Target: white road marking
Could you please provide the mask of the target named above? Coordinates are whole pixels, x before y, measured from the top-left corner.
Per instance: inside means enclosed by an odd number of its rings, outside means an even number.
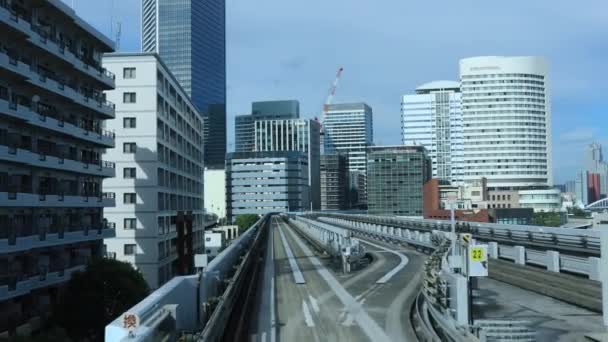
[[[305,322],[308,327],[314,327],[315,325],[310,312],[307,304],[305,300],[303,300],[302,303],[302,309],[304,314]]]
[[[318,258],[316,258],[311,250],[288,228],[288,233],[292,236],[294,240],[307,256],[311,263],[315,266],[316,270],[334,292],[338,298],[354,318],[358,325],[369,339],[376,342],[390,342],[389,338],[381,327],[376,323],[356,300],[346,290],[337,280],[321,263]]]
[[[294,278],[295,284],[305,284],[306,282],[300,270],[293,253],[283,232],[280,224],[278,227],[282,243],[286,253]]]
[[[408,264],[409,260],[404,254],[391,250],[383,246],[370,242],[366,240],[360,240],[362,243],[367,244],[399,256],[401,262],[394,268],[386,274],[383,277],[376,281],[377,284],[383,284],[387,282],[396,274],[400,271]]]
[[[313,310],[315,313],[319,313],[320,311],[320,309],[317,301],[313,296],[309,295],[309,299]]]

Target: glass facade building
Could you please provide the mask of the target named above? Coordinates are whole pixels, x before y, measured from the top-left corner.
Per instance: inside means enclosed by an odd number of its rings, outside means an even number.
[[[425,147],[420,146],[382,146],[378,147],[368,147],[367,152],[367,185],[368,213],[374,215],[419,216],[423,216],[423,184],[430,179],[431,172],[430,163]]]
[[[225,36],[225,0],[194,1],[190,0],[142,0],[142,49],[146,52],[157,52],[204,117],[205,129],[205,167],[223,167],[226,153],[226,69]]]

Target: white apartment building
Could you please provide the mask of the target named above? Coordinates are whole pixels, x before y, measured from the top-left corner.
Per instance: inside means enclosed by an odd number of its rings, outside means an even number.
[[[486,176],[489,187],[519,189],[534,186],[551,186],[553,182],[551,151],[551,114],[548,69],[546,61],[540,57],[511,57],[490,56],[461,59],[460,64],[464,149],[464,182],[470,182]]]
[[[75,272],[84,270],[90,258],[103,256],[103,239],[114,236],[112,221],[103,221],[103,208],[114,206],[114,195],[102,191],[102,180],[115,175],[114,164],[101,159],[104,149],[114,147],[114,134],[103,129],[104,121],[114,119],[114,105],[105,99],[103,91],[115,88],[114,75],[101,67],[101,54],[113,51],[115,44],[77,16],[73,10],[59,1],[26,1],[0,1],[0,133],[0,338],[11,340],[15,333],[27,335],[41,328],[51,309],[51,304],[60,300],[61,288]]]
[[[204,215],[203,166],[203,122],[201,116],[177,81],[155,53],[127,53],[105,55],[103,59],[104,66],[117,75],[116,89],[107,93],[108,98],[116,103],[116,119],[107,126],[116,132],[116,147],[107,151],[105,158],[116,163],[117,177],[104,180],[104,187],[116,192],[117,206],[104,214],[108,221],[117,223],[116,237],[105,241],[108,253],[120,260],[131,262],[144,276],[151,288],[157,288],[177,274],[190,272],[192,254],[203,249],[203,235],[207,220]]]
[[[402,138],[402,143],[409,146],[416,145],[424,146],[427,150],[432,163],[432,176],[441,180],[449,181],[453,184],[462,184],[463,168],[463,149],[460,83],[455,81],[434,81],[422,85],[416,88],[415,94],[402,96],[401,108]]]

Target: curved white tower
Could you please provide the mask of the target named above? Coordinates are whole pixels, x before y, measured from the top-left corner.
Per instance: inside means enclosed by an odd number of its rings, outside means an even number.
[[[461,59],[460,63],[464,148],[464,180],[470,182],[486,176],[489,187],[518,189],[523,187],[552,185],[551,136],[551,123],[550,100],[548,85],[548,69],[546,61],[541,57],[511,57],[490,56]]]

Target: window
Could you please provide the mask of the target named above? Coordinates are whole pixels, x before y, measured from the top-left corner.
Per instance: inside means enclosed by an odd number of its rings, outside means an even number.
[[[136,168],[124,168],[123,171],[123,178],[127,179],[130,178],[136,178]]]
[[[127,92],[123,93],[123,103],[136,103],[136,93],[134,92]]]
[[[127,117],[123,118],[123,128],[136,128],[136,118],[134,117]]]
[[[136,202],[136,193],[124,193],[123,198],[123,203],[126,204],[135,204]]]
[[[134,79],[136,76],[136,68],[130,67],[126,67],[128,68],[123,68],[123,78],[126,79]]]
[[[134,218],[125,218],[124,221],[124,229],[136,229],[136,219]]]
[[[130,142],[123,144],[123,153],[135,153],[136,151],[136,143]]]
[[[136,253],[136,245],[134,244],[125,244],[124,247],[124,255],[135,255]]]

